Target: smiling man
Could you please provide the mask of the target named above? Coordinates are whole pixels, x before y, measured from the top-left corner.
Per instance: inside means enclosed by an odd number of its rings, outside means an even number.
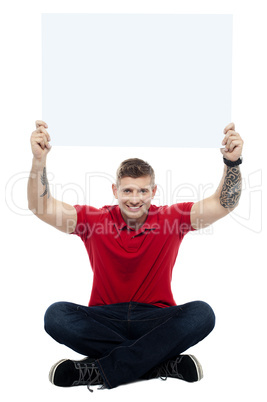
[[[29,207],[38,218],[62,231],[79,236],[85,244],[94,276],[89,306],[83,306],[68,302],[56,302],[48,308],[45,315],[45,330],[57,341],[86,357],[78,361],[63,359],[52,366],[49,375],[50,382],[58,386],[67,387],[81,385],[100,385],[110,389],[140,379],[150,379],[160,377],[171,377],[190,382],[198,381],[204,376],[201,365],[195,356],[182,353],[205,338],[214,328],[215,316],[211,307],[203,301],[195,301],[176,306],[171,287],[172,272],[183,237],[190,231],[206,227],[228,214],[237,206],[241,193],[241,179],[240,168],[243,141],[232,123],[224,129],[223,148],[224,174],[216,192],[210,197],[195,203],[187,202],[157,207],[151,203],[156,192],[154,169],[146,162],[137,158],[129,159],[122,162],[117,171],[116,183],[111,186],[118,205],[108,205],[99,209],[86,205],[69,205],[53,198],[50,194],[46,173],[46,158],[50,148],[46,122],[36,121],[36,128],[31,137],[33,162],[28,184],[28,197]]]
[[[140,159],[134,158],[122,162],[117,172],[117,183],[112,185],[113,193],[118,202],[121,213],[124,220],[130,227],[133,226],[136,230],[146,221],[151,202],[155,195],[157,188],[154,182],[155,180],[154,169],[146,163]]]

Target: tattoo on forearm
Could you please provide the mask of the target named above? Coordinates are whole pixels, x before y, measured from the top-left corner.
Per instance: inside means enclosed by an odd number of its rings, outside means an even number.
[[[47,193],[47,197],[49,198],[50,194],[49,186],[47,177],[46,172],[46,167],[44,167],[43,170],[43,175],[41,175],[41,181],[42,185],[46,186],[45,187],[45,190],[43,194],[40,195],[40,197],[44,197]]]
[[[239,167],[227,167],[227,170],[225,178],[220,197],[220,204],[225,208],[235,208],[238,203],[239,199],[241,195],[241,188],[242,186],[241,175]]]

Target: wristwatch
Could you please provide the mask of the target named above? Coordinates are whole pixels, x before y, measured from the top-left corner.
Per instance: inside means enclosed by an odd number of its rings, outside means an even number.
[[[234,161],[231,161],[227,159],[224,156],[223,159],[224,163],[228,166],[230,167],[234,167],[239,165],[241,164],[243,160],[242,155],[238,160]]]

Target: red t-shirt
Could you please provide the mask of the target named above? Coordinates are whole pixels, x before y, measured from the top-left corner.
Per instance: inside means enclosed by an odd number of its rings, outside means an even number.
[[[73,234],[79,235],[85,245],[94,275],[91,295],[89,306],[93,306],[129,302],[131,301],[165,307],[176,305],[172,294],[171,287],[172,272],[181,242],[184,236],[188,231],[193,230],[190,219],[190,211],[194,202],[187,202],[172,205],[158,207],[154,205],[150,206],[147,218],[141,228],[136,231],[126,225],[118,205],[110,206],[105,206],[99,209],[84,205],[75,205],[77,213],[77,224]]]

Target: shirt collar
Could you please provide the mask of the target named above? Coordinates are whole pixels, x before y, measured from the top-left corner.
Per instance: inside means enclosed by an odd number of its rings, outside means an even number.
[[[137,234],[147,231],[155,230],[157,227],[158,221],[158,217],[156,212],[155,211],[156,207],[157,206],[153,205],[150,206],[146,220],[144,223],[137,231],[127,225],[122,216],[121,211],[118,205],[111,209],[114,211],[113,217],[115,226],[116,226],[117,230],[123,230],[127,228],[131,230]]]

